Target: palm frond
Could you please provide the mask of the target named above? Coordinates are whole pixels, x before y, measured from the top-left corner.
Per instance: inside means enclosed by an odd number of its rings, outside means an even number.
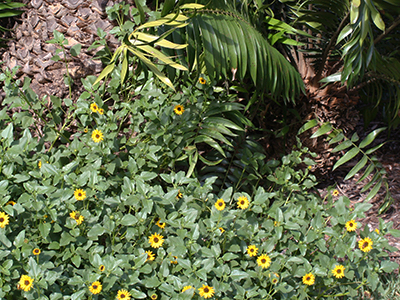
[[[204,62],[208,74],[212,79],[230,78],[242,80],[249,75],[257,89],[270,93],[272,97],[282,97],[286,100],[293,100],[297,94],[303,90],[303,83],[300,76],[293,66],[289,63],[281,53],[270,45],[265,37],[250,24],[239,16],[224,11],[202,10],[190,19],[190,24],[184,29],[189,46],[187,50],[189,68],[198,67]]]

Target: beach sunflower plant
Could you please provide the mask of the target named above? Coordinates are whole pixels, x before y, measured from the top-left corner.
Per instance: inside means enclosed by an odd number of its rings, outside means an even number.
[[[384,276],[399,267],[389,259],[389,252],[395,249],[388,244],[387,235],[399,237],[399,231],[392,229],[392,223],[380,220],[379,228],[369,228],[360,222],[371,205],[367,203],[351,204],[349,199],[342,195],[332,196],[333,187],[324,198],[314,189],[318,183],[309,166],[314,165],[312,153],[300,145],[277,160],[268,160],[259,142],[247,133],[255,127],[246,114],[245,106],[236,94],[219,85],[204,74],[189,75],[185,80],[176,78],[177,92],[166,88],[150,70],[137,69],[136,78],[121,81],[123,60],[102,78],[108,82],[99,82],[92,76],[82,79],[84,91],[76,100],[51,96],[42,100],[31,90],[29,78],[20,83],[14,79],[17,69],[7,70],[0,74],[4,92],[0,116],[0,298],[49,300],[64,299],[224,299],[315,299],[330,298],[361,299],[367,292],[377,299],[385,293]],[[146,18],[148,11],[133,10],[136,19]],[[170,14],[160,25],[176,20]],[[151,22],[157,19],[150,13]]]

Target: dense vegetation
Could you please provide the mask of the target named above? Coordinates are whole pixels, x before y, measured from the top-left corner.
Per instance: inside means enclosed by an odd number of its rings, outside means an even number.
[[[374,37],[389,38],[389,30],[381,37],[373,25],[382,31],[385,26],[378,9],[384,4],[399,10],[392,2],[358,1],[313,1],[264,3],[260,1],[226,3],[212,0],[212,6],[169,1],[152,3],[150,10],[143,1],[135,1],[137,9],[121,3],[107,9],[109,17],[119,23],[111,32],[121,40],[121,45],[113,54],[106,45],[105,33],[99,30],[98,55],[106,65],[99,77],[90,76],[82,80],[84,91],[78,99],[50,97],[41,99],[30,89],[30,79],[20,82],[14,80],[16,69],[4,71],[0,76],[6,94],[0,113],[0,243],[0,297],[7,299],[192,299],[318,299],[322,298],[359,299],[367,295],[378,299],[389,293],[388,275],[399,266],[390,260],[387,252],[396,250],[388,244],[385,234],[399,235],[390,223],[380,222],[379,228],[363,227],[358,221],[371,206],[368,202],[351,206],[348,198],[338,194],[333,186],[324,197],[313,191],[319,180],[311,173],[315,155],[297,139],[296,145],[277,159],[268,159],[260,142],[261,130],[253,120],[260,102],[273,101],[284,106],[297,102],[300,92],[312,97],[329,97],[321,82],[338,80],[349,88],[361,84],[367,73],[388,83],[395,94],[375,99],[376,111],[385,100],[384,111],[390,105],[398,105],[396,70],[379,69],[383,63],[397,63],[397,52],[385,53],[374,47]],[[348,151],[334,166],[340,166],[361,153],[361,158],[347,178],[362,170],[365,177],[373,173],[368,198],[372,198],[385,182],[384,171],[372,154],[380,145],[368,148],[382,128],[376,130],[359,142],[357,134],[349,138],[330,124],[311,119],[301,128],[300,133],[318,126],[311,138],[324,136],[330,144],[338,143],[334,151]],[[63,55],[53,57],[68,64],[68,55],[79,56],[79,44],[66,51],[67,41],[61,33],[55,32],[52,41]],[[396,126],[397,118],[387,114],[388,127]],[[67,72],[64,83],[72,89],[75,83]],[[370,79],[361,87],[375,90]],[[325,70],[328,66],[340,72],[334,76]],[[343,88],[337,83],[331,83],[330,91]]]

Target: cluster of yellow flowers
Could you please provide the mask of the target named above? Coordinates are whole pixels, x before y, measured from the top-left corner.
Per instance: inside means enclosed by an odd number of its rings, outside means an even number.
[[[249,207],[249,203],[250,203],[247,197],[245,196],[239,196],[237,200],[237,207],[243,210]],[[217,200],[214,205],[217,210],[220,211],[224,210],[226,206],[225,201],[222,199],[217,199]]]
[[[96,113],[96,112],[100,114],[101,115],[105,114],[104,113],[104,109],[97,107],[99,106],[95,103],[92,103],[90,106],[91,111],[94,113]]]

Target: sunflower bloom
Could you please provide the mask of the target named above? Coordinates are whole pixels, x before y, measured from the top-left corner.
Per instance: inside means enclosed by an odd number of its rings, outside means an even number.
[[[6,204],[7,205],[11,205],[13,206],[17,203],[15,201],[11,200],[9,200]]]
[[[197,290],[199,290],[199,292],[200,296],[205,298],[208,299],[206,298],[211,298],[214,294],[214,288],[203,284],[203,286]]]
[[[164,222],[160,222],[160,220],[158,220],[156,224],[159,228],[164,229],[166,225],[166,223]]]
[[[182,115],[185,110],[183,106],[181,105],[176,105],[174,108],[174,110],[175,114],[180,115]]]
[[[355,220],[351,219],[353,220],[351,220],[347,222],[346,222],[345,226],[347,231],[350,232],[352,232],[356,230],[357,228],[357,222],[356,224]]]
[[[120,300],[129,300],[131,299],[131,295],[127,290],[123,289],[122,289],[118,291],[117,295],[117,299]]]
[[[74,211],[70,213],[70,217],[76,221],[78,226],[79,225],[82,224],[83,220],[84,222],[84,217],[78,212]]]
[[[373,241],[368,237],[366,237],[358,242],[358,245],[361,251],[366,252],[368,252],[372,250]]]
[[[100,282],[98,281],[94,281],[96,282],[93,282],[89,288],[89,291],[93,294],[99,294],[101,292],[102,288],[102,286]]]
[[[33,254],[35,255],[39,255],[41,252],[42,251],[38,248],[34,248],[36,249],[33,249]]]
[[[223,199],[218,199],[215,204],[215,208],[220,211],[224,210],[225,206],[225,203]]]
[[[155,260],[155,254],[153,254],[153,252],[149,250],[145,252],[147,254],[147,258],[146,261],[151,261]]]
[[[332,272],[334,276],[334,277],[339,278],[340,278],[344,277],[344,273],[345,267],[342,265],[337,265],[332,271]]]
[[[80,201],[85,199],[86,197],[86,193],[87,192],[83,191],[83,189],[76,189],[74,192],[74,196],[76,200]]]
[[[257,259],[257,264],[264,269],[264,268],[268,268],[271,264],[271,260],[268,255],[262,254],[264,255],[260,255]]]
[[[33,279],[27,275],[22,275],[19,281],[19,283],[20,289],[21,289],[27,292],[28,290],[29,292],[33,285]]]
[[[0,212],[0,226],[1,228],[5,228],[5,226],[9,224],[9,215],[3,212]]]
[[[305,285],[309,285],[310,286],[314,284],[315,282],[315,276],[311,273],[307,273],[309,274],[304,275],[302,279],[302,281]]]
[[[194,289],[194,287],[193,287],[189,285],[190,286],[184,286],[181,292],[182,293],[183,293],[188,290],[190,289]]]
[[[339,194],[339,192],[336,188],[332,193],[333,196],[338,196]]]
[[[380,232],[379,229],[375,229],[375,231],[379,236]]]
[[[178,199],[182,198],[183,196],[183,195],[179,190],[178,193],[176,197]]]
[[[199,83],[203,85],[206,84],[206,80],[202,77],[199,78]]]
[[[243,210],[247,208],[248,208],[249,204],[249,200],[244,196],[242,196],[238,198],[237,204],[238,208],[243,209]]]
[[[99,110],[98,108],[98,113],[101,115],[105,114],[104,113],[104,109],[100,108]]]
[[[224,233],[225,231],[225,229],[221,227],[219,227],[219,231],[220,229],[221,233]]]
[[[91,137],[94,142],[97,143],[98,143],[104,140],[102,131],[97,129],[95,129],[92,133]]]
[[[94,112],[94,113],[98,111],[98,109],[99,109],[97,104],[96,103],[92,103],[90,106],[91,111]]]
[[[105,266],[104,265],[100,265],[99,268],[100,272],[103,272],[105,270]]]
[[[151,297],[152,300],[155,300],[159,297],[155,294],[152,294]]]
[[[175,260],[171,260],[170,263],[173,264],[178,264],[177,260],[177,256],[173,256],[173,259]]]
[[[83,132],[86,133],[88,132],[88,128],[84,128]]]
[[[156,233],[155,233],[149,237],[149,242],[153,248],[158,248],[162,245],[164,241],[163,236]]]
[[[247,252],[250,257],[256,256],[257,254],[258,249],[255,245],[251,245],[247,247]]]

